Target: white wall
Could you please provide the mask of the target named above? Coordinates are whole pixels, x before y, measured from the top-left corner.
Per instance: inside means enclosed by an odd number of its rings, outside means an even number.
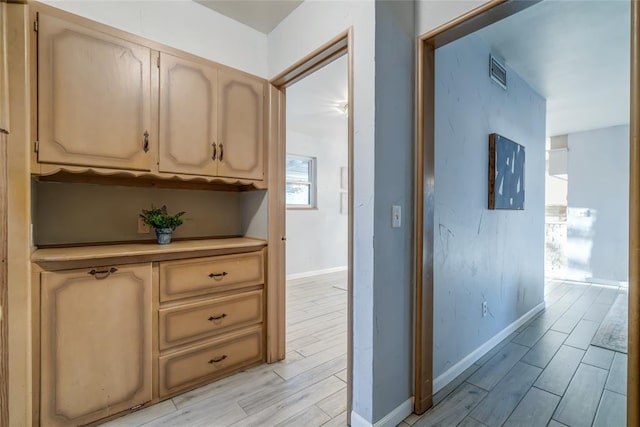
[[[435,185],[434,304],[434,379],[439,376],[530,310],[543,302],[544,284],[544,234],[545,126],[546,101],[536,93],[518,76],[508,68],[509,89],[505,91],[489,78],[487,68],[490,50],[478,35],[472,35],[436,50],[435,103]],[[525,209],[521,211],[487,210],[488,174],[488,137],[494,131],[525,146]],[[489,316],[482,317],[482,301],[488,301]]]
[[[251,28],[190,0],[163,1],[71,0],[44,0],[43,2],[55,7],[178,49],[263,77],[267,77],[267,36]]]
[[[341,195],[347,196],[347,192],[341,192],[341,167],[346,169],[348,165],[348,120],[343,108],[347,100],[347,85],[348,63],[346,55],[336,60],[291,86],[287,88],[286,111],[287,145],[286,150],[288,154],[316,157],[317,204],[315,209],[286,209],[286,267],[287,275],[295,275],[347,267],[348,263],[348,217],[346,212],[341,212]],[[348,183],[344,182],[345,191]]]
[[[348,267],[348,216],[340,211],[340,167],[346,167],[348,163],[348,149],[346,120],[344,120],[340,139],[319,135],[309,135],[287,130],[287,153],[307,156],[316,158],[317,198],[317,209],[288,209],[286,215],[286,267],[287,275],[291,275],[343,267]],[[287,109],[296,107],[287,101]]]
[[[424,34],[488,2],[483,0],[416,0],[416,18],[415,35],[419,36]]]
[[[567,261],[571,278],[628,282],[628,240],[629,148],[629,127],[625,125],[577,133],[569,134],[567,242]]]
[[[567,164],[568,151],[567,149],[568,139],[566,134],[549,137],[547,140],[548,144],[547,151],[547,170],[545,190],[545,205],[567,206]]]
[[[545,205],[552,205],[567,206],[567,178],[561,178],[549,175],[546,175],[545,190]]]

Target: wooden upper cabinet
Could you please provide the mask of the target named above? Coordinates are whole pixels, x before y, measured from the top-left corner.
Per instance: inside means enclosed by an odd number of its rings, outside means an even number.
[[[265,80],[171,49],[158,53],[162,48],[150,41],[148,45],[139,38],[80,19],[64,20],[64,15],[45,11],[38,13],[37,44],[37,113],[38,129],[37,162],[43,165],[61,165],[107,169],[152,172],[158,178],[172,178],[173,174],[220,178],[235,186],[237,180],[264,181],[265,126],[267,122],[265,100],[267,84]],[[0,96],[0,128],[3,120],[3,109]],[[56,166],[47,166],[48,170],[57,170]],[[2,83],[2,73],[0,68],[0,87]]]
[[[151,128],[151,52],[149,48],[44,14],[40,12],[38,26],[38,137],[39,141],[38,162],[135,170],[150,170],[149,133],[155,133]]]
[[[217,175],[217,69],[212,67],[164,53],[160,53],[160,97],[159,172],[166,172],[213,176]]]
[[[264,111],[265,87],[265,82],[241,73],[228,70],[220,70],[218,75],[219,83],[219,105],[218,122],[219,130],[218,175],[233,178],[263,180]]]
[[[139,264],[113,268],[73,270],[41,273],[41,426],[83,425],[152,400],[152,321],[151,264]]]
[[[7,20],[6,3],[2,2],[0,5],[0,133],[9,133],[9,95],[8,72],[7,32]]]

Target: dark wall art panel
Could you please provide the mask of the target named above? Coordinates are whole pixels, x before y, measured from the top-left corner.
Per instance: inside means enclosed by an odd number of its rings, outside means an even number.
[[[525,190],[524,182],[525,160],[525,147],[498,134],[494,133],[489,136],[489,187],[488,204],[489,209],[499,209],[524,210]]]

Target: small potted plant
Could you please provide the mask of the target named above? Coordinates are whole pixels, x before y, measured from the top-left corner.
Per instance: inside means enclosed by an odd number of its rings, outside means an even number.
[[[144,222],[155,229],[158,244],[163,245],[170,243],[173,230],[184,222],[184,218],[181,217],[186,213],[183,211],[173,215],[168,214],[167,207],[163,205],[161,208],[155,208],[152,206],[150,210],[143,209],[140,215]]]

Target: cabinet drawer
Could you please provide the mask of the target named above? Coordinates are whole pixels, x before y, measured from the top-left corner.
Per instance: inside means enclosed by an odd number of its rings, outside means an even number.
[[[264,352],[262,326],[256,326],[195,346],[159,357],[159,386],[160,398],[173,393],[225,375],[249,365],[262,361]]]
[[[262,290],[258,290],[235,295],[207,300],[159,310],[159,329],[160,333],[159,342],[161,350],[195,340],[212,336],[231,329],[258,323],[263,321],[263,307]]]
[[[254,252],[252,253],[211,257],[160,263],[160,301],[167,301],[248,286],[264,284],[264,264],[262,252]]]

